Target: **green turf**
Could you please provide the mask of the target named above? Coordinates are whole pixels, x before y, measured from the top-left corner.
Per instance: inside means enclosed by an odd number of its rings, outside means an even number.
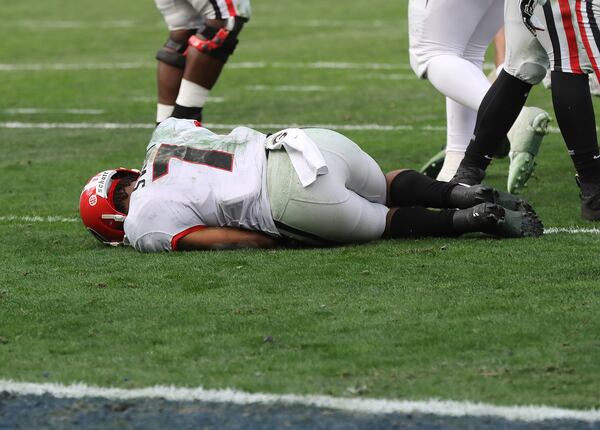
[[[498,240],[474,236],[462,239],[393,241],[323,250],[244,251],[149,255],[100,246],[77,222],[30,222],[6,217],[47,216],[75,218],[81,185],[97,171],[121,165],[139,167],[151,130],[45,130],[0,128],[0,262],[0,378],[137,387],[158,384],[266,391],[416,399],[435,397],[512,404],[539,403],[579,408],[600,407],[600,293],[599,236],[558,234],[531,240]],[[444,99],[425,82],[411,78],[407,55],[406,1],[347,2],[332,16],[332,4],[315,0],[295,2],[261,1],[254,4],[254,19],[243,31],[240,45],[212,95],[226,101],[206,105],[205,122],[225,124],[370,124],[414,126],[414,130],[346,132],[388,169],[419,166],[443,145],[444,131],[423,131],[422,126],[444,126]],[[152,124],[154,115],[154,52],[167,37],[160,16],[150,2],[26,0],[4,4],[0,64],[87,64],[140,63],[133,69],[46,70],[26,72],[1,71],[0,122],[112,122]],[[547,227],[594,227],[580,220],[572,168],[559,134],[553,133],[544,141],[537,172],[525,194],[535,204]],[[311,69],[292,66],[315,62],[327,62],[392,65],[386,69]],[[61,113],[13,114],[9,108],[98,109],[105,111],[97,116]],[[502,187],[506,179],[507,160],[498,160],[489,171],[489,182]],[[536,88],[529,101],[551,110],[549,92]],[[287,85],[320,86],[319,92],[289,92],[276,88]],[[248,62],[265,62],[265,68],[242,68]],[[268,91],[257,91],[256,85],[275,87]]]

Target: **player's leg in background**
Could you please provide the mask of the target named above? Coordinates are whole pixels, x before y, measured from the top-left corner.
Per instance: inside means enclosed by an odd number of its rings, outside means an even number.
[[[477,109],[491,84],[483,72],[484,57],[488,46],[502,24],[502,2],[494,1],[480,18],[465,46],[462,56],[458,61],[454,61],[455,69],[450,68],[444,75],[444,64],[448,57],[438,57],[430,62],[428,73],[430,81],[447,96],[446,104],[447,124],[447,143],[445,160],[437,179],[448,182],[454,175],[463,157],[474,129]],[[461,101],[456,98],[455,92],[470,95]],[[465,73],[470,73],[468,81],[461,78]]]
[[[223,69],[225,63],[221,60],[213,57],[206,52],[202,52],[193,48],[188,48],[186,55],[186,66],[182,77],[181,84],[173,114],[174,118],[186,118],[201,121],[204,106],[213,87],[217,81]],[[218,29],[226,26],[226,21],[222,20],[206,20],[204,28]],[[211,30],[211,34],[215,31]]]
[[[547,133],[548,123],[550,118],[547,112],[535,107],[523,107],[519,115],[507,135],[494,153],[494,158],[502,158],[509,154],[510,162],[506,188],[510,192],[517,192],[521,191],[532,174],[535,166],[535,159],[537,155],[543,138]],[[465,51],[465,58],[475,63],[482,60],[482,47],[487,41],[489,36],[486,32],[486,18],[489,22],[490,17],[484,17],[472,40]],[[503,70],[506,57],[506,42],[504,28],[494,36],[496,71],[496,77]],[[502,6],[502,2],[497,2],[498,6]],[[457,165],[452,174],[456,172]]]
[[[578,176],[581,188],[581,214],[583,218],[591,220],[600,220],[600,155],[597,139],[595,115],[591,97],[587,73],[598,73],[599,45],[600,41],[595,36],[599,35],[597,20],[600,12],[598,3],[569,1],[570,8],[559,8],[553,3],[555,21],[563,25],[549,26],[548,31],[553,50],[551,57],[551,65],[552,97],[556,118]],[[547,6],[545,10],[551,10]]]
[[[430,177],[443,181],[448,181],[452,179],[464,155],[465,150],[472,135],[476,119],[476,112],[458,103],[447,97],[446,102],[447,128],[446,147],[427,161],[420,171]],[[505,54],[505,42],[504,29],[502,28],[494,37],[494,54],[496,67],[492,72],[487,75],[488,81],[493,82],[504,66]],[[510,152],[507,144],[506,152]]]
[[[184,54],[188,45],[188,39],[202,24],[203,20],[186,0],[155,0],[156,6],[160,11],[169,30],[169,37],[164,46],[157,51],[156,57],[158,61],[157,70],[157,85],[158,99],[156,113],[156,122],[159,123],[172,115],[186,63],[186,58]]]
[[[239,16],[235,6],[231,0],[217,0],[213,1],[201,0],[188,0],[194,9],[205,18],[203,25],[189,40],[189,45],[186,55],[186,64],[181,84],[173,114],[174,118],[187,118],[201,121],[203,108],[213,87],[217,81],[229,56],[233,54],[238,42],[238,36],[249,17]]]
[[[446,99],[446,119],[447,123],[446,134],[446,144],[444,160],[440,171],[437,176],[437,180],[442,181],[450,181],[456,172],[463,158],[470,139],[472,137],[476,119],[477,111],[467,107],[448,97]]]
[[[535,159],[537,155],[544,136],[548,134],[548,124],[550,120],[549,114],[545,111],[536,107],[524,107],[509,132],[506,139],[495,154],[496,159],[508,155],[510,160],[507,182],[507,190],[511,193],[519,193],[526,185],[533,172],[536,165]],[[492,83],[503,69],[506,55],[506,41],[503,27],[494,38],[494,56],[496,68],[487,76]]]
[[[428,2],[426,8],[423,0],[411,0],[409,4],[410,44],[411,64],[418,76],[428,78],[435,88],[447,97],[447,131],[446,152],[442,169],[437,179],[448,180],[452,177],[462,158],[474,127],[475,113],[490,84],[482,70],[483,58],[489,43],[502,24],[502,12],[501,1],[471,1],[445,0],[437,2]],[[469,52],[470,58],[464,58],[465,52]]]
[[[158,65],[157,66],[157,84],[158,100],[156,114],[156,124],[160,123],[172,115],[174,109],[182,78],[186,60],[183,54],[187,48],[188,38],[197,31],[188,29],[169,31],[169,38],[164,47],[160,48],[157,54]]]
[[[501,145],[524,105],[531,87],[542,80],[549,63],[547,53],[536,37],[531,34],[522,23],[518,2],[506,1],[505,5],[504,16],[506,40],[506,58],[504,70],[500,73],[485,96],[478,111],[474,137],[471,141],[459,168],[453,180],[459,182],[469,184],[480,183],[485,175],[485,171],[498,147]],[[541,21],[545,22],[544,15],[542,9],[538,8],[535,13]]]
[[[504,28],[502,28],[494,37],[494,62],[496,67],[492,73],[488,74],[488,78],[492,83],[499,74],[503,68],[506,54],[506,42]]]
[[[171,32],[173,41],[168,42],[160,51],[158,71],[158,87],[159,99],[157,109],[157,122],[161,122],[169,116],[201,120],[203,108],[213,87],[217,81],[228,58],[234,51],[237,44],[237,38],[250,13],[250,5],[248,0],[239,0],[235,5],[229,0],[216,0],[212,2],[205,0],[155,0]],[[245,16],[237,15],[239,9]],[[189,42],[194,38],[194,43]]]
[[[425,75],[435,88],[447,97],[475,111],[477,110],[490,84],[482,69],[485,52],[494,36],[502,25],[502,3],[495,0],[444,0],[437,2],[429,2],[430,11],[424,19],[420,45],[426,65]]]

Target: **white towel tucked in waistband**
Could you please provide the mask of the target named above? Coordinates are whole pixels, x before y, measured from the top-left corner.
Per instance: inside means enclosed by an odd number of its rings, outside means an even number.
[[[302,129],[296,128],[289,128],[280,131],[268,137],[265,143],[266,149],[280,149],[283,147],[289,155],[291,162],[303,187],[306,187],[314,182],[318,175],[323,175],[328,173],[328,168],[324,159],[319,149],[315,143]]]

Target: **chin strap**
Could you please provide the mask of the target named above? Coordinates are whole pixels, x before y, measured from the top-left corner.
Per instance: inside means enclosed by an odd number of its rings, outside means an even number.
[[[101,219],[113,220],[117,222],[124,222],[126,218],[127,217],[123,215],[111,214],[102,214],[101,217]]]
[[[122,246],[125,244],[122,242],[104,242],[104,244],[114,247],[117,247]]]

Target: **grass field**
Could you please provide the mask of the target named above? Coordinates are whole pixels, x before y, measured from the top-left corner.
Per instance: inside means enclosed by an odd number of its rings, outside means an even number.
[[[559,233],[529,240],[497,240],[476,236],[460,239],[391,241],[332,249],[218,252],[142,255],[130,249],[101,247],[77,222],[79,193],[85,181],[98,171],[122,165],[139,168],[154,119],[154,53],[167,36],[160,16],[149,1],[24,1],[3,3],[0,61],[0,378],[41,382],[82,382],[103,386],[136,387],[165,384],[287,393],[309,393],[406,399],[464,399],[502,404],[545,404],[576,408],[600,408],[600,235]],[[330,124],[335,128],[371,124],[402,127],[342,131],[373,155],[384,168],[418,167],[444,143],[444,99],[425,82],[416,80],[408,67],[406,1],[346,1],[333,16],[333,5],[316,0],[297,2],[259,0],[254,3],[254,16],[204,112],[206,124],[253,124],[263,131],[273,131],[267,124]],[[525,192],[548,227],[595,227],[581,220],[572,168],[560,135],[552,132],[543,143],[536,177]],[[504,186],[508,162],[498,159],[489,171],[489,183]],[[551,110],[550,93],[536,87],[528,102]],[[147,124],[149,128],[101,129],[86,127],[82,123]],[[35,128],[38,123],[79,124],[79,128]]]

